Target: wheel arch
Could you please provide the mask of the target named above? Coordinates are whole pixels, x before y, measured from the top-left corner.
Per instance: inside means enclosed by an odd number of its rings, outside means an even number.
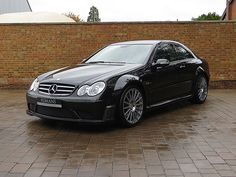
[[[205,77],[206,77],[208,85],[209,85],[209,78],[210,80],[209,76],[205,70],[200,66],[199,66],[196,71],[195,73],[195,77],[194,82],[196,81],[197,77],[200,77],[198,76],[203,75]]]
[[[207,96],[203,99],[205,100],[199,100],[202,98],[199,98],[198,94],[198,90],[197,83],[199,78],[201,77],[205,77],[207,82],[206,85],[207,83],[207,88],[206,88],[208,91],[209,81],[209,76],[205,70],[203,68],[199,67],[198,70],[196,70],[195,78],[193,83],[192,94],[192,98],[189,100],[193,103],[201,104],[201,103],[205,102],[206,97],[208,96],[206,95]]]
[[[116,119],[118,122],[119,120],[121,124],[127,127],[132,127],[130,126],[136,125],[137,122],[138,124],[143,117],[143,115],[146,109],[146,96],[144,88],[141,81],[140,81],[139,77],[130,75],[123,75],[125,76],[121,76],[117,81],[115,85],[115,90],[117,93],[118,94],[116,98],[120,98],[118,99],[117,100],[117,110],[116,108],[117,113]],[[134,88],[138,89],[141,93],[143,97],[143,111],[141,116],[138,121],[134,124],[128,123],[127,120],[125,122],[125,117],[122,112],[122,108],[124,97],[127,92],[130,88],[131,89]]]
[[[120,91],[120,94],[124,93],[123,92],[127,87],[134,86],[138,87],[142,93],[144,97],[144,101],[146,104],[146,93],[141,81],[140,82],[140,78],[137,76],[132,75],[128,74],[126,75],[124,75],[119,78],[116,83],[114,89],[114,91]]]

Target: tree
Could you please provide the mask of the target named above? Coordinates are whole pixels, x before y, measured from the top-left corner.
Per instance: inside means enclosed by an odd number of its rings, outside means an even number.
[[[66,14],[64,14],[64,15],[72,19],[76,22],[78,23],[79,22],[83,22],[83,21],[80,17],[79,15],[75,15],[74,13],[70,12]]]
[[[197,21],[212,20],[220,20],[221,18],[221,16],[217,14],[216,13],[216,12],[211,13],[210,11],[208,14],[203,14],[196,18],[192,18],[192,21]]]
[[[101,20],[99,17],[99,13],[98,9],[94,6],[93,5],[90,9],[89,15],[87,19],[87,22],[100,22]]]

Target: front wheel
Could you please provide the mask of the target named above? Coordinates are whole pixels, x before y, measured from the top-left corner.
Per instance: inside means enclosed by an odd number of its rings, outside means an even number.
[[[123,93],[120,100],[119,113],[122,124],[129,127],[134,125],[136,124],[142,119],[144,111],[144,98],[142,93],[138,87],[127,87]]]
[[[200,75],[200,76],[197,77],[194,89],[193,97],[191,101],[194,103],[198,103],[199,104],[204,103],[207,97],[208,93],[208,83],[206,77]]]

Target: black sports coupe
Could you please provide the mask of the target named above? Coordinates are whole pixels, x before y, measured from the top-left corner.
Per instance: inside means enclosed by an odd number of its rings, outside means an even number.
[[[131,126],[137,124],[142,118],[145,110],[172,102],[184,99],[188,99],[195,103],[202,103],[206,100],[208,92],[208,85],[210,76],[207,62],[201,59],[185,46],[178,42],[166,40],[146,40],[142,41],[131,41],[112,44],[100,50],[92,55],[81,63],[73,67],[68,67],[48,72],[37,77],[33,82],[30,88],[27,92],[27,104],[28,108],[27,113],[31,115],[46,119],[82,122],[103,122],[117,120],[127,126]]]

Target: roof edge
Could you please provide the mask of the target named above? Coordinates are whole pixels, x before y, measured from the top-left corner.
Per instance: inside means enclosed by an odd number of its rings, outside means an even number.
[[[27,3],[29,7],[31,12],[32,12],[32,9],[30,4],[28,0],[26,0]]]
[[[226,11],[227,7],[226,7],[221,17],[221,20],[224,20],[226,16]],[[233,1],[234,0],[230,0],[229,3],[230,6],[231,4]]]

